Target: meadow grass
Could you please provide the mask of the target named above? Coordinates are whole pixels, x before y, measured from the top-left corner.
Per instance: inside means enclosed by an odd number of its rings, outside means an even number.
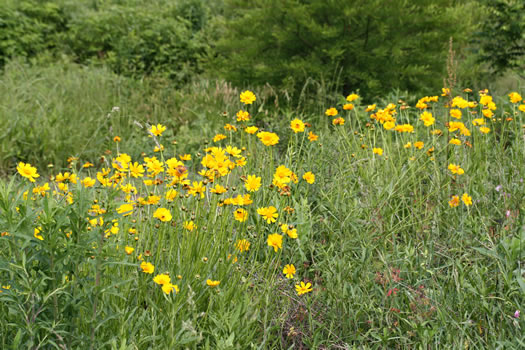
[[[54,68],[42,72],[46,78],[19,77],[28,67],[10,67],[4,79],[4,86],[27,83],[14,91],[4,91],[3,114],[22,120],[8,137],[34,145],[23,152],[17,146],[10,152],[3,144],[5,172],[19,165],[18,173],[2,180],[0,189],[0,343],[2,348],[108,348],[108,349],[146,349],[147,348],[271,349],[272,348],[519,348],[525,346],[523,317],[515,312],[524,309],[525,113],[521,97],[512,104],[509,97],[458,91],[408,104],[397,99],[380,101],[375,107],[363,105],[358,97],[334,96],[307,111],[278,108],[277,93],[258,92],[256,101],[227,85],[200,81],[181,92],[147,82],[132,82],[96,70],[78,71],[69,79],[67,70]],[[38,141],[32,115],[40,115],[44,123],[55,119],[52,135],[42,135],[69,144],[53,144],[51,141]],[[42,150],[41,143],[50,142],[53,156],[29,153],[33,149]],[[70,105],[68,101],[80,101],[78,87],[86,85],[84,105]],[[296,271],[287,278],[283,272],[285,265],[293,264]],[[239,110],[248,111],[250,119],[237,116]],[[452,109],[461,110],[461,119],[454,119]],[[20,161],[37,165],[36,169],[18,164]],[[260,128],[251,135],[248,126]],[[60,73],[60,84],[52,76]],[[20,101],[9,107],[7,101]]]

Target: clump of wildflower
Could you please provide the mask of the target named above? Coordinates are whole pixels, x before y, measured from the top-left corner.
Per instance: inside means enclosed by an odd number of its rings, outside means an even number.
[[[40,176],[37,172],[37,169],[29,164],[30,163],[26,163],[20,162],[17,167],[17,170],[20,175],[26,178],[31,182],[35,182],[35,178],[37,178]]]
[[[432,115],[431,113],[425,111],[425,112],[422,113],[420,117],[420,120],[423,121],[425,126],[427,127],[433,125],[435,121],[435,119]]]
[[[250,114],[246,111],[241,110],[236,114],[237,118],[237,121],[249,121],[250,119]]]
[[[219,280],[215,280],[207,279],[206,284],[211,287],[213,288],[219,285],[220,283],[220,281]]]
[[[262,207],[257,209],[257,213],[262,216],[264,220],[266,220],[268,224],[276,222],[276,218],[278,217],[277,209],[275,207],[271,206],[269,207]]]
[[[345,121],[345,119],[341,117],[337,117],[332,120],[332,124],[335,125],[344,125]]]
[[[450,173],[460,175],[464,174],[464,170],[458,165],[452,163],[450,165],[449,163],[448,169],[452,172]]]
[[[448,203],[451,208],[456,207],[459,205],[459,196],[455,195],[454,195]]]
[[[172,216],[169,210],[165,208],[159,208],[154,212],[153,217],[159,219],[160,221],[167,222],[172,220]]]
[[[116,209],[117,213],[122,215],[124,216],[128,216],[132,214],[133,209],[133,205],[128,203],[124,204],[123,204]]]
[[[472,204],[472,197],[470,196],[466,193],[464,193],[461,198],[462,202],[467,206],[473,205]]]
[[[305,126],[304,122],[299,119],[295,118],[297,119],[292,120],[290,124],[291,129],[296,133],[300,132],[304,132],[305,128]]]
[[[235,220],[242,222],[246,221],[248,217],[248,213],[245,209],[239,208],[235,210],[234,215]]]
[[[317,141],[319,136],[310,131],[308,135],[308,138],[310,142],[312,142]]]
[[[149,131],[150,131],[150,133],[156,136],[161,136],[164,131],[166,130],[166,126],[160,125],[162,124],[158,124],[155,126],[156,125],[152,125]]]
[[[262,131],[262,132],[257,133],[257,136],[262,143],[266,146],[271,146],[276,145],[279,141],[279,137],[276,133]]]
[[[261,177],[257,177],[256,175],[248,175],[245,185],[246,190],[250,192],[254,192],[258,191],[261,186]]]
[[[307,183],[312,184],[315,182],[315,176],[312,172],[308,171],[310,172],[306,172],[303,176],[303,178]]]
[[[279,250],[277,249],[282,249],[282,244],[283,236],[277,233],[275,233],[269,235],[267,241],[268,246],[273,247],[274,251],[276,252]]]
[[[517,103],[521,102],[522,98],[522,97],[519,93],[515,92],[512,92],[508,95],[511,103]]]
[[[251,134],[255,134],[258,130],[259,128],[255,126],[249,126],[244,129],[246,133]]]
[[[143,261],[140,266],[140,267],[144,273],[152,274],[154,271],[154,265],[148,262],[145,262]]]
[[[249,250],[251,245],[249,241],[245,239],[243,239],[237,241],[235,247],[242,253]]]
[[[34,237],[42,241],[43,240],[44,240],[43,236],[40,234],[42,229],[43,228],[39,227],[34,229]]]
[[[294,265],[292,264],[286,264],[283,270],[283,274],[287,277],[285,278],[291,279],[293,278],[296,272],[296,269]]]
[[[246,90],[240,94],[240,102],[244,103],[245,104],[252,104],[255,100],[256,102],[256,97],[254,93],[252,91]]]
[[[183,225],[183,227],[187,230],[191,232],[192,231],[196,229],[197,229],[197,225],[192,221],[185,221]]]
[[[337,109],[333,107],[330,108],[325,111],[325,114],[328,116],[336,116],[338,113]]]
[[[300,284],[295,285],[296,291],[298,295],[302,295],[310,292],[314,289],[310,288],[312,287],[311,283],[309,282],[305,284],[305,283],[301,281]]]

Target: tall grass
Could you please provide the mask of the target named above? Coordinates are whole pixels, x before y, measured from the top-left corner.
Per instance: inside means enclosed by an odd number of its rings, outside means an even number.
[[[35,159],[38,171],[55,174],[51,182],[40,176],[34,184],[16,174],[2,181],[0,192],[0,314],[0,343],[3,348],[108,348],[113,349],[180,348],[240,349],[261,348],[518,348],[524,346],[523,317],[516,314],[524,309],[525,169],[524,112],[506,96],[494,97],[497,108],[492,118],[484,117],[481,104],[462,109],[462,121],[471,133],[470,137],[450,129],[449,95],[427,105],[436,122],[426,128],[420,118],[423,111],[389,98],[370,112],[356,99],[354,109],[344,110],[345,98],[336,95],[326,104],[318,102],[308,115],[284,107],[270,87],[263,88],[252,106],[239,103],[239,91],[226,84],[199,81],[178,92],[160,82],[95,79],[101,71],[70,67],[77,72],[62,85],[49,85],[56,68],[50,68],[45,79],[28,78],[32,83],[10,93],[21,112],[39,111],[45,120],[60,114],[73,125],[57,120],[47,137],[63,138],[72,144],[55,148],[54,170],[37,157],[9,156],[11,169],[20,161]],[[248,124],[279,135],[279,144],[265,147],[256,136],[243,131]],[[74,92],[62,86],[85,86],[86,105],[69,106],[67,101]],[[159,274],[168,274],[180,291],[167,294],[152,279]],[[412,124],[414,132],[388,131],[380,116],[395,118],[395,125]],[[346,123],[336,126],[324,113],[325,107],[335,107]],[[249,175],[261,176],[262,188],[251,193],[245,185]],[[274,206],[279,217],[269,223],[257,209]],[[73,179],[57,168],[72,154],[81,158],[70,162]],[[296,133],[291,130],[290,122],[298,117],[312,126]],[[286,180],[276,181],[276,169],[283,164],[292,172]],[[133,161],[145,165],[145,177],[132,177]],[[283,236],[282,248],[268,246],[268,240],[275,232]],[[311,282],[313,291],[298,296],[295,285]],[[19,126],[12,139],[23,140],[34,134]],[[250,112],[252,120],[238,122],[235,115],[239,108]],[[44,94],[50,86],[63,93],[63,102]],[[169,210],[172,218],[162,221],[154,216],[159,207]],[[297,271],[292,280],[285,277],[282,268],[293,263]],[[456,207],[449,204],[454,195],[472,197],[472,205],[460,199]],[[147,124],[164,124],[167,130],[156,136]],[[232,198],[249,193],[254,203],[245,205]],[[97,167],[81,167],[87,161],[97,162],[102,152],[106,158]],[[140,266],[143,261],[154,265],[156,271],[149,275]],[[490,132],[486,133],[472,122],[482,117]],[[251,242],[249,251],[239,251],[238,242],[243,239]],[[247,210],[247,221],[235,220],[237,209]],[[479,101],[479,95],[455,92],[471,102]],[[465,174],[452,174],[449,164],[460,164]],[[33,190],[47,181],[51,187],[43,195]],[[298,238],[283,231],[282,223],[297,230]],[[316,175],[312,185],[302,177],[309,170]],[[5,75],[24,72],[28,68],[13,66]],[[211,192],[219,184],[227,190],[223,195]],[[85,184],[87,176],[98,180],[93,188]],[[87,117],[75,128],[74,119],[84,113]],[[78,152],[79,146],[93,147],[93,153]],[[79,71],[86,73],[85,85],[79,84]],[[317,141],[309,141],[309,131],[320,136]],[[192,160],[176,161],[187,152]],[[448,143],[453,137],[461,141],[458,145]],[[93,126],[96,117],[107,120]],[[206,280],[221,281],[216,287]],[[113,106],[121,107],[107,117]],[[137,92],[125,89],[138,85]]]

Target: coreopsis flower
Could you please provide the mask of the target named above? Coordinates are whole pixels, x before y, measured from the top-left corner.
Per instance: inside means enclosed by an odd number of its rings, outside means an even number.
[[[462,114],[461,110],[457,109],[451,109],[450,112],[450,116],[456,119],[461,119],[462,115]]]
[[[278,217],[277,209],[275,207],[271,206],[269,207],[262,207],[257,209],[257,213],[262,216],[264,220],[266,220],[268,224],[275,222],[276,222],[276,218]]]
[[[156,125],[152,125],[150,129],[149,128],[150,133],[156,136],[161,136],[164,131],[166,130],[166,126],[160,125],[162,124],[158,124],[155,126]]]
[[[450,89],[448,88],[442,88],[442,92],[441,96],[446,96],[450,95]]]
[[[166,192],[165,197],[168,202],[172,202],[176,197],[178,194],[178,192],[174,189],[170,189]]]
[[[354,93],[349,95],[346,98],[346,99],[348,102],[352,102],[358,99],[359,97],[360,96]]]
[[[484,109],[482,112],[483,116],[490,119],[494,116],[494,113],[489,109]]]
[[[197,225],[192,221],[185,221],[183,225],[183,227],[187,230],[191,232],[192,231],[196,229],[197,229]]]
[[[237,130],[237,128],[233,125],[228,123],[228,124],[225,125],[224,128],[226,131],[232,131],[236,132]]]
[[[194,196],[197,196],[199,193],[201,198],[204,198],[204,193],[206,188],[203,183],[202,181],[198,182],[194,181],[192,186],[189,187],[188,193]]]
[[[421,114],[420,119],[421,120],[423,121],[425,126],[430,126],[434,124],[435,120],[431,113],[425,111]]]
[[[255,126],[248,126],[250,127],[246,127],[244,130],[246,133],[254,135],[252,134],[255,134],[258,130],[259,128]]]
[[[472,204],[472,197],[470,196],[466,193],[464,193],[461,198],[462,202],[467,206],[473,205]]]
[[[403,146],[405,149],[408,149],[412,147],[412,143],[411,142],[409,142],[407,143]]]
[[[381,148],[373,148],[373,153],[379,155],[380,157],[383,153],[383,149]]]
[[[153,215],[153,217],[159,219],[160,221],[167,222],[172,220],[172,216],[169,210],[165,208],[157,208]]]
[[[414,142],[414,147],[418,149],[422,149],[424,146],[424,142],[420,141],[416,141],[418,142]]]
[[[354,104],[350,103],[346,104],[344,104],[343,107],[344,110],[353,110],[354,108]]]
[[[237,121],[249,121],[250,119],[250,115],[247,111],[239,110],[236,115],[237,117]]]
[[[458,165],[452,163],[450,165],[449,163],[448,169],[452,172],[450,173],[460,175],[464,174],[464,170]]]
[[[120,142],[121,140],[122,139],[118,136],[115,136],[113,139],[114,142]]]
[[[167,284],[163,284],[161,289],[164,293],[170,295],[168,294],[172,293],[174,290],[176,294],[177,293],[179,292],[179,287],[170,283],[165,283]]]
[[[128,203],[124,204],[123,204],[116,209],[117,213],[122,215],[124,216],[128,216],[132,214],[133,210],[133,205]]]
[[[254,93],[252,91],[246,90],[240,94],[240,102],[244,103],[245,104],[252,104],[255,100],[256,102],[256,97]]]
[[[304,282],[300,282],[300,284],[295,285],[296,291],[298,295],[302,295],[311,292],[313,289],[310,287],[312,286],[310,282],[309,282],[305,284]]]
[[[250,192],[254,192],[258,191],[261,186],[261,177],[257,177],[256,175],[248,175],[245,185],[246,190]]]
[[[82,180],[81,179],[81,184],[85,187],[87,188],[92,187],[95,185],[96,181],[96,179],[93,179],[89,177],[87,177]]]
[[[300,132],[304,132],[305,128],[305,126],[304,122],[299,119],[295,118],[297,119],[292,120],[290,124],[291,129],[296,133]]]
[[[459,196],[455,195],[454,195],[448,203],[450,207],[457,207],[459,204]]]
[[[190,154],[183,154],[185,155],[180,155],[179,158],[181,161],[190,161],[192,158]]]
[[[319,136],[310,131],[308,135],[308,138],[310,142],[312,142],[317,141]]]
[[[521,104],[518,108],[519,111],[524,112],[525,112],[525,104]]]
[[[519,93],[515,92],[512,92],[508,95],[511,103],[518,103],[522,101],[522,97]]]
[[[265,131],[257,133],[257,136],[260,140],[265,146],[271,146],[276,145],[279,141],[279,137],[277,134],[270,132],[266,132]]]
[[[130,163],[129,166],[129,171],[131,176],[135,178],[142,177],[145,171],[143,165],[138,164],[138,162],[134,162],[136,163]]]
[[[286,264],[283,270],[283,274],[287,277],[285,278],[291,279],[293,278],[295,273],[296,273],[296,269],[294,265],[292,264]]]
[[[395,131],[402,133],[403,132],[409,133],[413,133],[414,131],[414,127],[410,124],[400,124],[402,125],[398,125],[395,127]]]
[[[125,246],[125,248],[124,249],[127,255],[131,255],[134,251],[135,250],[134,248],[129,246]]]
[[[217,142],[222,140],[225,139],[226,139],[226,135],[222,134],[218,134],[214,136],[213,141],[213,142]]]
[[[365,108],[365,112],[370,112],[375,110],[376,108],[376,104],[372,104],[374,105],[368,105],[366,109]]]
[[[154,265],[148,262],[145,262],[143,261],[140,266],[140,267],[144,273],[152,274],[154,271]]]
[[[390,130],[395,128],[396,126],[394,121],[388,121],[383,123],[383,128],[386,130]]]
[[[87,162],[81,166],[84,168],[89,168],[94,166],[94,164],[90,162]]]
[[[492,96],[488,95],[483,95],[480,97],[480,101],[479,103],[484,106],[488,106],[491,103],[493,103],[493,99]]]
[[[460,140],[456,138],[452,138],[449,142],[449,144],[457,145],[461,145],[461,140]]]
[[[336,116],[338,113],[337,109],[333,107],[330,108],[325,111],[325,114],[328,116]]]
[[[246,221],[248,217],[248,213],[245,209],[239,208],[235,210],[234,215],[235,220],[242,222]]]
[[[345,119],[341,117],[337,117],[332,120],[332,124],[335,125],[344,125],[345,121]]]
[[[251,245],[249,241],[245,239],[243,239],[237,241],[235,247],[242,253],[249,250]]]
[[[312,184],[315,182],[315,175],[311,172],[306,172],[303,176],[303,178],[307,183]]]
[[[43,240],[44,240],[43,236],[40,234],[42,229],[43,228],[39,227],[34,229],[34,237],[42,241]]]
[[[480,132],[484,133],[485,134],[489,133],[491,129],[487,127],[484,126],[479,128]]]
[[[20,175],[26,178],[31,182],[35,182],[35,178],[37,178],[40,176],[37,172],[37,169],[29,164],[30,163],[26,163],[20,162],[17,167],[17,170]]]
[[[451,106],[454,107],[463,108],[467,108],[468,106],[468,101],[459,96],[457,96],[453,98]]]
[[[207,279],[206,284],[211,287],[213,288],[219,285],[220,283],[220,281],[216,280]]]
[[[46,195],[47,191],[49,191],[50,190],[49,183],[46,183],[42,186],[35,186],[37,187],[33,188],[32,193],[35,194],[39,195],[43,197]]]
[[[169,275],[165,274],[158,274],[160,275],[156,275],[153,279],[154,282],[159,285],[169,284],[171,281],[171,279]]]
[[[161,147],[155,146],[154,148],[154,152],[160,152],[164,151],[164,146],[162,145],[159,146]]]
[[[224,187],[218,184],[213,188],[209,191],[216,194],[221,194],[227,192],[227,189]]]
[[[282,249],[282,244],[283,236],[277,233],[275,233],[269,235],[267,241],[268,246],[273,247],[274,251],[276,252],[279,250],[277,249]]]

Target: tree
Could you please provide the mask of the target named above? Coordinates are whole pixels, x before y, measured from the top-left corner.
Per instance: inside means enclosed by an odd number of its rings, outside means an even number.
[[[414,91],[426,91],[440,89],[443,80],[449,39],[453,37],[455,43],[460,44],[467,40],[470,21],[464,7],[451,0],[359,0],[351,1],[329,0],[256,0],[248,2],[241,0],[226,0],[226,21],[224,38],[217,43],[218,60],[217,69],[233,82],[269,83],[297,90],[310,78],[330,81],[335,88],[346,92],[360,89],[362,93],[369,95],[384,94],[385,90],[396,88]]]

